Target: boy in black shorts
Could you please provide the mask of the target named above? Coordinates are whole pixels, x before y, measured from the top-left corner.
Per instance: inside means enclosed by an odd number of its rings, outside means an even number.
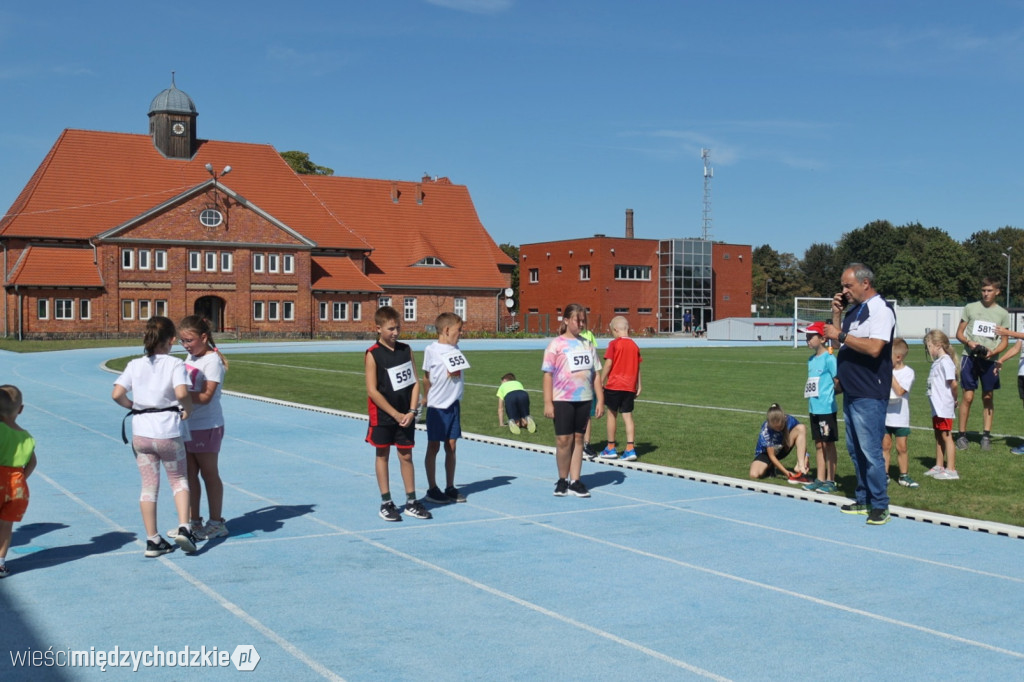
[[[365,380],[368,398],[369,427],[366,441],[376,448],[376,474],[382,501],[379,514],[385,521],[401,521],[402,517],[391,499],[389,477],[389,457],[391,444],[396,447],[406,494],[405,513],[416,518],[429,519],[433,517],[416,498],[412,452],[414,441],[416,410],[412,407],[417,404],[419,387],[411,349],[408,345],[397,341],[401,327],[401,320],[397,311],[388,305],[377,309],[374,318],[379,340],[365,352]]]

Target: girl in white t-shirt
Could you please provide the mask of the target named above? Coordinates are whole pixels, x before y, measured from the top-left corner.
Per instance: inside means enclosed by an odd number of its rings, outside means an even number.
[[[180,343],[189,354],[185,362],[190,382],[189,393],[194,405],[194,411],[189,421],[190,437],[185,441],[190,495],[190,527],[200,540],[228,536],[223,511],[224,488],[219,473],[218,459],[224,432],[224,419],[220,401],[222,384],[228,363],[216,347],[209,321],[198,315],[184,317],[178,324]],[[202,491],[200,476],[205,484],[210,521],[204,525],[200,510]]]
[[[925,337],[925,345],[932,362],[927,385],[927,392],[932,409],[934,434],[936,443],[936,465],[924,474],[938,480],[958,480],[959,476],[955,463],[955,446],[952,436],[954,413],[956,408],[957,382],[955,355],[950,346],[948,337],[941,330],[933,329]]]
[[[158,316],[148,319],[144,337],[145,356],[130,361],[115,383],[112,395],[113,401],[132,412],[132,444],[142,481],[140,508],[147,537],[146,557],[156,557],[173,551],[174,546],[161,537],[157,529],[157,500],[162,462],[172,489],[179,525],[174,540],[187,553],[195,552],[197,539],[189,528],[189,490],[186,473],[185,452],[182,430],[192,408],[184,362],[168,354],[175,340],[175,327],[170,319]]]

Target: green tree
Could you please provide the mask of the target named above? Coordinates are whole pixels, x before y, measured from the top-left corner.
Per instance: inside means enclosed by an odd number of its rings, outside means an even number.
[[[810,289],[799,262],[792,253],[779,253],[768,245],[761,245],[752,250],[752,284],[753,300],[759,311],[763,310],[762,316],[781,317],[791,315],[793,311],[793,298],[797,296],[807,296]]]
[[[512,310],[519,310],[519,276],[520,272],[519,261],[519,246],[508,243],[502,243],[498,247],[516,262],[516,264],[511,275],[511,282],[510,286],[513,291],[514,306]]]
[[[1024,282],[1021,275],[1024,270],[1024,230],[1008,226],[993,231],[981,231],[973,234],[965,240],[963,246],[970,259],[969,269],[971,276],[964,292],[965,301],[977,299],[981,277],[994,277],[1002,283],[1003,290],[999,303],[1005,305],[1007,266],[1008,262],[1005,254],[1009,255],[1010,275],[1010,295],[1018,300],[1024,292]]]
[[[809,290],[808,296],[830,298],[838,289],[841,276],[841,266],[837,261],[836,249],[833,245],[822,243],[814,243],[806,250],[800,266]]]
[[[314,175],[331,176],[334,174],[334,170],[330,168],[318,165],[311,161],[308,153],[293,150],[289,151],[281,152],[280,155],[297,174]]]

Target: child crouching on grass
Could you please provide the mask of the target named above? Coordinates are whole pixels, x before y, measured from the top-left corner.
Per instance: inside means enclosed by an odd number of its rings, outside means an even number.
[[[795,484],[810,481],[806,474],[810,468],[806,448],[806,428],[794,417],[785,413],[777,403],[771,405],[767,412],[766,419],[761,428],[755,451],[755,456],[750,468],[749,475],[751,479],[760,479],[775,475],[776,471],[787,477],[788,482]],[[794,469],[790,472],[781,462],[795,447],[797,451],[797,457]]]

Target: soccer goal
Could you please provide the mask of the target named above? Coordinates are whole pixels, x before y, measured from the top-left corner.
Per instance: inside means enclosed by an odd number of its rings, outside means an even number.
[[[798,332],[800,328],[817,321],[831,322],[832,318],[831,298],[795,297],[794,302],[793,327],[793,348],[799,348],[804,337]]]

